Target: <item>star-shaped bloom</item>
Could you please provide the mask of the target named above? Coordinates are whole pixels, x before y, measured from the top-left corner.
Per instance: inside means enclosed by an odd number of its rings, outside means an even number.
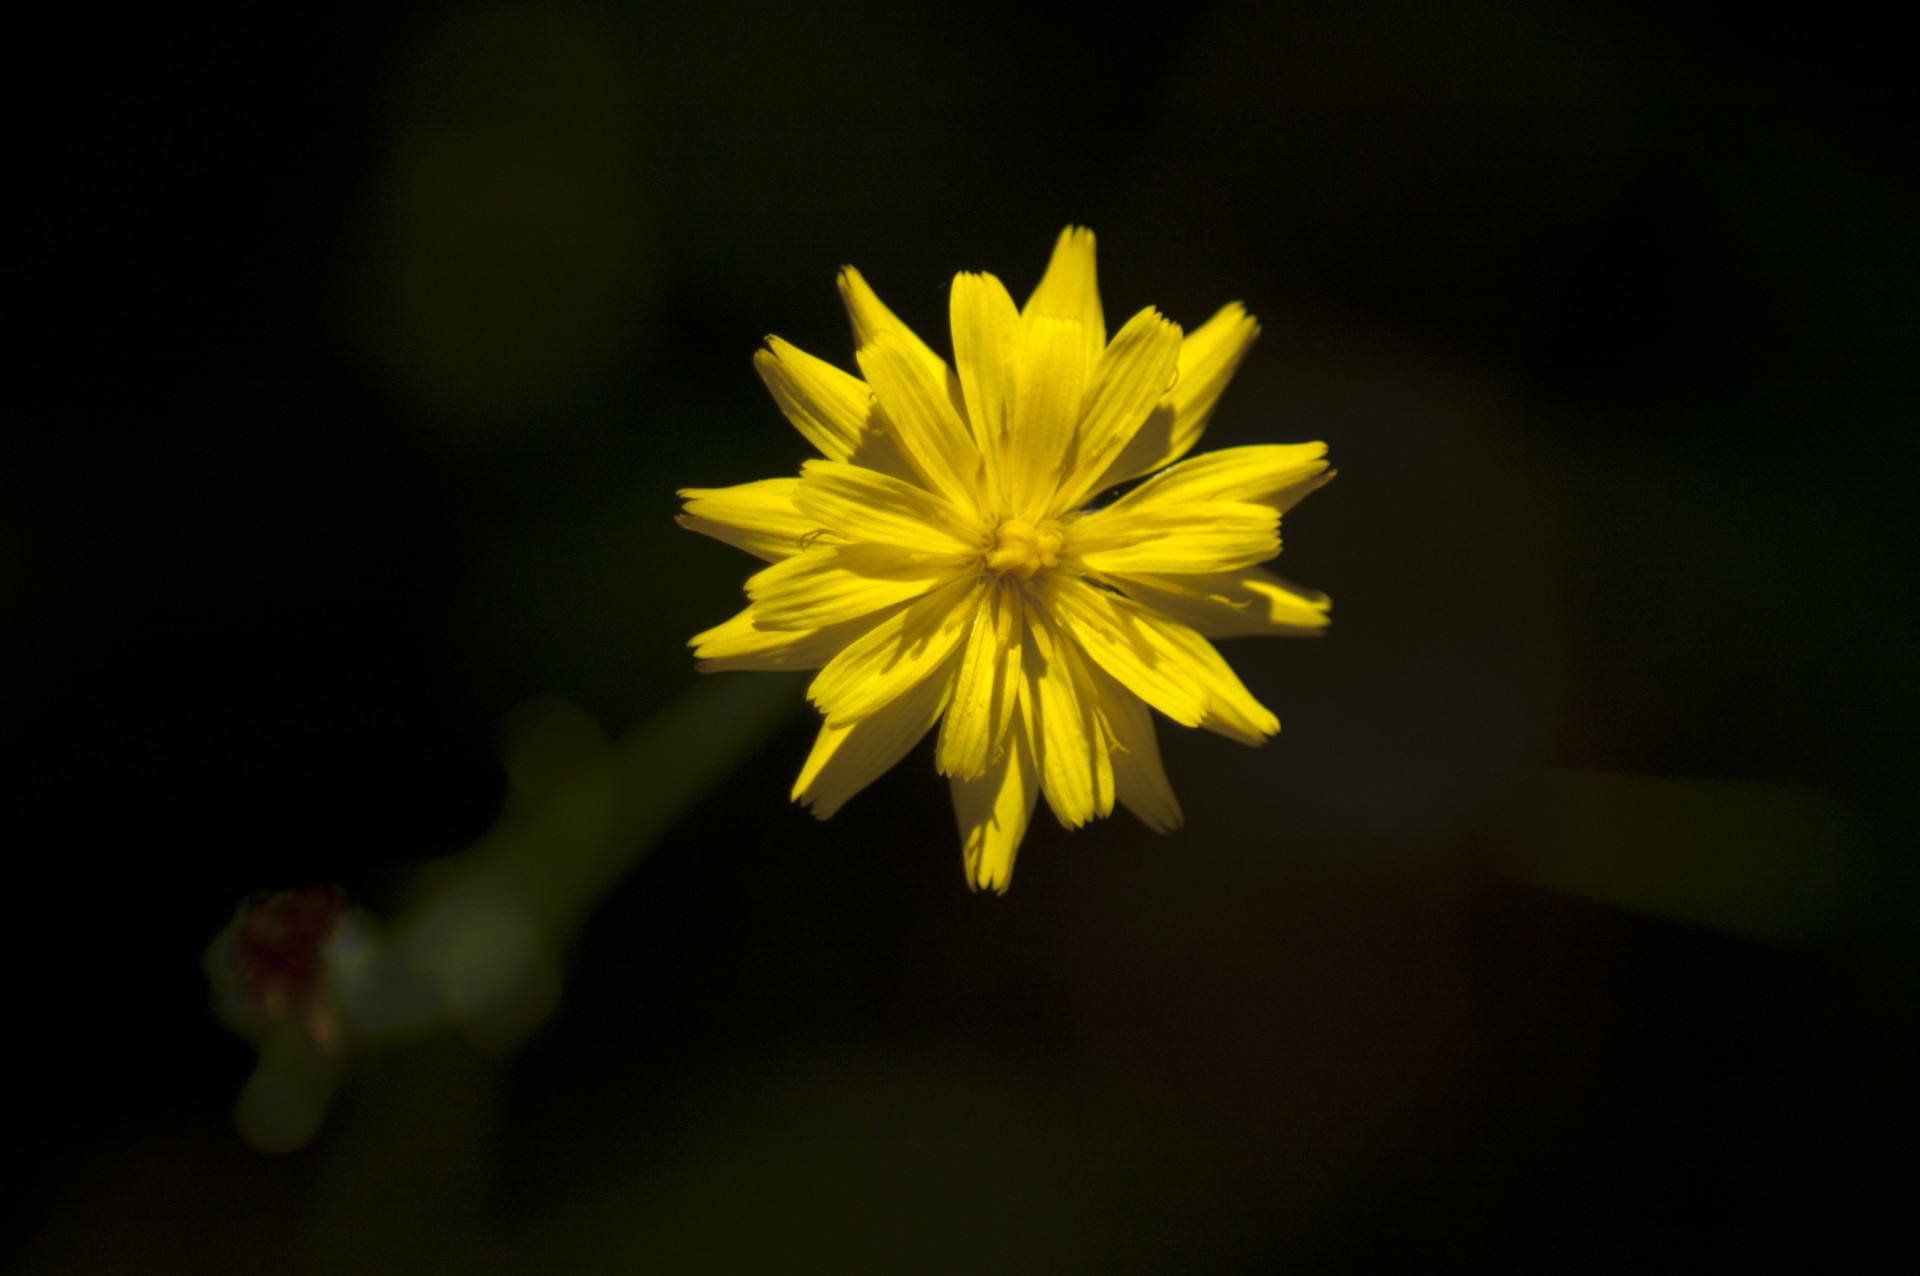
[[[1073,227],[1061,233],[1044,277],[1021,308],[994,275],[959,273],[951,286],[951,365],[897,319],[851,266],[839,275],[862,378],[770,337],[755,364],[783,413],[820,453],[796,477],[686,492],[681,523],[771,562],[746,582],[747,609],[691,640],[704,670],[819,669],[807,694],[826,719],[792,793],[823,819],[901,759],[938,723],[935,765],[950,780],[969,884],[1004,891],[1038,795],[1068,829],[1111,813],[1116,800],[1160,832],[1178,827],[1182,815],[1160,759],[1151,712],[1255,746],[1279,729],[1278,720],[1251,695],[1208,639],[1240,635],[1313,633],[1326,625],[1329,602],[1258,567],[1280,551],[1280,515],[1331,477],[1322,443],[1237,447],[1181,460],[1195,445],[1222,391],[1260,329],[1236,303],[1188,334],[1149,307],[1108,337],[1097,287],[1093,233]],[[1149,475],[1104,506],[1095,498]]]

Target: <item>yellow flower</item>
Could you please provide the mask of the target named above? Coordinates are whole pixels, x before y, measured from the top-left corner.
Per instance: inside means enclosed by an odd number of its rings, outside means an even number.
[[[839,277],[864,381],[772,337],[755,364],[782,411],[824,458],[805,462],[798,477],[686,492],[681,523],[771,562],[746,582],[747,609],[691,640],[703,670],[820,669],[808,693],[826,720],[792,794],[826,819],[940,724],[935,765],[951,782],[969,884],[1004,892],[1038,793],[1068,829],[1123,805],[1161,832],[1179,826],[1181,813],[1162,766],[1149,711],[1256,746],[1280,728],[1208,641],[1212,637],[1313,632],[1327,624],[1328,601],[1256,566],[1280,552],[1279,515],[1331,477],[1322,443],[1238,447],[1184,460],[1259,327],[1234,303],[1189,334],[1147,307],[1108,340],[1096,280],[1094,234],[1075,227],[1062,231],[1043,279],[1021,309],[994,275],[960,273],[951,287],[952,366],[897,319],[850,266]],[[1153,475],[1104,507],[1088,504],[1111,487]]]

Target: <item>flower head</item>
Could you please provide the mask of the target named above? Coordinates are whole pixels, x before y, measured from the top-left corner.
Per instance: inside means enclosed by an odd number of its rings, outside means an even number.
[[[824,458],[805,462],[799,477],[684,492],[683,524],[771,562],[746,583],[747,609],[691,640],[703,669],[819,669],[808,696],[826,719],[792,794],[825,819],[939,726],[935,765],[951,782],[969,884],[1004,891],[1038,795],[1069,829],[1110,813],[1116,800],[1158,831],[1177,827],[1182,814],[1162,768],[1150,711],[1257,746],[1280,727],[1216,652],[1209,637],[1317,632],[1330,603],[1257,567],[1278,553],[1280,514],[1331,477],[1322,443],[1238,447],[1185,460],[1259,326],[1234,303],[1189,334],[1148,307],[1108,338],[1097,287],[1093,233],[1073,227],[1061,233],[1044,276],[1022,308],[994,275],[961,273],[951,287],[952,365],[897,319],[850,266],[839,277],[864,381],[772,337],[754,362],[780,408]],[[1104,507],[1089,503],[1118,484],[1151,475]]]

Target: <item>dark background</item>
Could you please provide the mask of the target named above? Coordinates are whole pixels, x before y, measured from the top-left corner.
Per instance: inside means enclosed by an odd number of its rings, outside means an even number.
[[[991,2],[952,12],[894,6],[333,5],[74,30],[45,45],[51,88],[27,131],[30,296],[3,509],[14,894],[15,1238],[33,1271],[201,1271],[1618,1270],[1630,1264],[1858,1270],[1890,1255],[1911,1104],[1913,651],[1913,143],[1897,41],[1851,0],[1772,20],[1735,4],[1182,5],[1141,12]],[[1006,899],[967,894],[943,786],[920,753],[823,826],[784,800],[812,726],[801,713],[652,850],[578,937],[555,1017],[504,1057],[451,1041],[367,1060],[314,1146],[279,1158],[248,1150],[228,1117],[252,1053],[209,1015],[199,954],[249,891],[337,883],[381,914],[403,904],[412,867],[470,844],[500,808],[499,722],[530,696],[561,696],[618,737],[694,682],[684,639],[735,610],[750,559],[673,527],[674,489],[789,474],[803,454],[748,364],[764,332],[849,364],[833,271],[850,261],[938,348],[953,271],[992,269],[1023,297],[1064,223],[1096,228],[1109,321],[1152,303],[1188,327],[1237,298],[1266,326],[1203,445],[1325,438],[1343,476],[1288,517],[1284,571],[1337,600],[1326,639],[1229,645],[1228,655],[1288,729],[1263,751],[1161,728],[1189,827],[1163,840],[1122,815],[1069,836],[1039,814]]]

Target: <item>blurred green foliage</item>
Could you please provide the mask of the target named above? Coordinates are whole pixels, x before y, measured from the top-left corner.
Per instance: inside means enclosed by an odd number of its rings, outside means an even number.
[[[1545,773],[1509,869],[1520,879],[1699,925],[1764,939],[1808,939],[1836,922],[1846,884],[1848,832],[1840,812],[1814,792],[1743,784],[1699,782],[1560,770]]]

